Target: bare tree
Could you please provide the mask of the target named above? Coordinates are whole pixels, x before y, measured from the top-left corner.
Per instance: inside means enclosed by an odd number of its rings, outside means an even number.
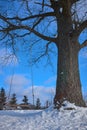
[[[24,47],[25,50],[34,48],[34,52],[35,56],[33,59],[34,63],[35,62],[39,60],[43,57],[47,55],[49,60],[49,51],[54,53],[56,51],[52,49],[52,44],[54,43],[56,47],[58,52],[57,61],[58,61],[57,65],[57,69],[56,90],[56,94],[54,100],[55,106],[59,100],[60,103],[64,99],[66,99],[70,101],[70,102],[74,102],[75,104],[80,106],[84,106],[85,104],[83,100],[81,89],[81,85],[79,72],[78,61],[78,54],[79,52],[82,48],[87,46],[87,40],[85,40],[81,45],[78,40],[80,35],[84,30],[87,30],[87,13],[86,9],[87,5],[87,1],[85,0],[41,0],[40,2],[36,0],[16,0],[12,1],[9,1],[9,6],[11,5],[7,12],[1,11],[0,16],[0,39],[2,44],[3,42],[5,46],[9,46],[10,44],[10,47],[14,53],[17,51],[17,41],[19,40],[23,43],[27,43],[29,42],[31,44],[26,44],[25,49]],[[39,49],[36,49],[38,45]],[[80,9],[84,8],[84,10]],[[81,10],[81,14],[80,16],[80,12]]]

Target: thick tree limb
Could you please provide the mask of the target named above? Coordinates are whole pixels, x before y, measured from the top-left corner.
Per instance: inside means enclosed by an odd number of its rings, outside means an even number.
[[[6,27],[2,27],[0,30],[0,32],[4,32],[4,33],[8,34],[8,32],[18,29],[24,29],[28,30],[28,31],[33,33],[39,37],[45,40],[53,42],[57,42],[55,40],[55,38],[49,37],[44,35],[40,33],[35,30],[34,29],[35,26],[40,23],[40,22],[44,17],[44,16],[48,16],[50,15],[48,14],[53,15],[53,12],[52,12],[50,13],[49,13],[37,15],[32,16],[28,17],[22,19],[17,17],[9,18],[5,18],[4,16],[0,15],[0,18],[9,25],[9,26],[5,28]],[[19,20],[19,22],[23,20],[28,20],[26,19],[35,18],[39,16],[40,18],[35,24],[32,28],[28,26],[20,25],[18,26],[13,24],[13,22],[12,24],[10,20],[14,20],[12,19],[17,20]],[[43,17],[43,18],[41,17],[42,15]]]
[[[24,29],[29,31],[33,33],[44,40],[46,40],[52,42],[56,42],[56,38],[49,37],[42,34],[38,32],[32,28],[28,26],[19,25],[21,26],[19,26],[14,25],[10,26],[7,28],[0,29],[0,32],[8,33],[8,32],[19,29]]]
[[[54,10],[54,12],[58,11],[58,10],[61,6],[61,1],[60,0],[58,1],[54,0],[50,0],[51,6]]]
[[[86,20],[81,24],[80,24],[76,31],[77,35],[78,37],[82,31],[86,28],[87,28],[87,20]]]
[[[81,49],[87,46],[87,40],[86,40],[80,45],[80,49]]]
[[[38,14],[30,16],[23,18],[19,18],[18,16],[14,17],[8,17],[5,19],[10,20],[17,20],[22,21],[29,20],[35,18],[39,17],[37,18],[41,17],[45,18],[44,17],[52,16],[56,16],[54,14],[54,12],[47,12],[49,13]],[[0,16],[1,18],[1,14]]]

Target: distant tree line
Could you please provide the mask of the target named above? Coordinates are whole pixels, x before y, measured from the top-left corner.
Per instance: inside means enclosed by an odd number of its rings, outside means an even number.
[[[7,106],[9,106],[8,110],[9,109],[11,108],[9,107],[17,109],[17,106],[21,107],[21,109],[40,109],[44,108],[42,109],[47,108],[50,106],[50,102],[47,100],[43,108],[41,105],[41,102],[39,97],[38,99],[37,97],[35,105],[30,104],[27,96],[25,95],[23,96],[22,103],[20,104],[17,103],[17,98],[15,93],[14,92],[9,100],[8,101],[8,96],[7,98],[5,90],[6,89],[2,88],[0,90],[0,110],[6,109]]]
[[[6,101],[6,96],[4,88],[1,88],[0,91],[0,110],[2,110],[4,105],[5,105]]]

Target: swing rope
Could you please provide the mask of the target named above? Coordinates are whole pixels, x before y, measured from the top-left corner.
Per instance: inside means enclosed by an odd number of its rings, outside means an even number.
[[[8,97],[8,103],[10,98],[12,88],[12,84],[14,75],[14,70],[13,68],[12,76],[11,77],[9,90]]]
[[[35,99],[34,94],[34,90],[33,77],[33,69],[32,64],[31,62],[30,68],[31,80],[32,93],[32,94],[33,106],[34,104],[34,97]],[[32,59],[32,51],[30,49],[30,59]]]
[[[32,94],[33,104],[34,106],[34,90],[33,77],[33,70],[31,65],[31,82],[32,90]]]

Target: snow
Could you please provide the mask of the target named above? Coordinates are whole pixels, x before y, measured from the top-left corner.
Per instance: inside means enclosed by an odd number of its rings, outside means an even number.
[[[71,104],[67,102],[65,102],[63,106],[58,110],[53,108],[53,106],[49,107],[48,109],[42,110],[6,110],[8,111],[4,110],[0,111],[0,130],[87,130],[87,108],[79,107],[78,107],[73,104]],[[68,108],[73,108],[70,110],[66,108]]]
[[[60,13],[64,12],[63,11],[63,8],[60,8]]]

